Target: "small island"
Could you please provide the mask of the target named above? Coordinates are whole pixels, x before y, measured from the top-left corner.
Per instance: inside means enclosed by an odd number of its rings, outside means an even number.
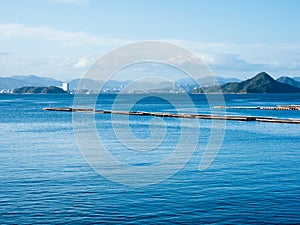
[[[18,94],[66,94],[69,93],[60,88],[55,86],[45,87],[41,87],[25,86],[26,87],[17,88],[13,90],[13,93]]]

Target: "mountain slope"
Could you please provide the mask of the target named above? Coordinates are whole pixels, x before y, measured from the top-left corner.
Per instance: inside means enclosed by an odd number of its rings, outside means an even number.
[[[25,82],[28,83],[32,84],[32,86],[38,85],[41,86],[61,86],[62,84],[62,82],[49,77],[41,77],[34,75],[15,75],[10,78],[12,78],[17,79]]]
[[[219,87],[217,86],[213,86],[207,87],[202,90],[196,90],[196,93],[220,93],[221,90],[224,93],[279,93],[300,93],[300,88],[295,87],[290,85],[281,83],[273,79],[271,76],[264,72],[258,74],[252,78],[241,82],[234,82],[225,84]]]
[[[54,79],[52,78],[45,77],[41,77],[34,75],[14,75],[16,76],[8,77],[0,77],[0,89],[12,89],[19,88],[25,86],[61,86],[62,84],[62,82]]]
[[[298,82],[300,82],[300,77],[294,77],[291,79],[293,79]]]
[[[300,88],[300,82],[297,81],[289,77],[285,76],[283,77],[281,77],[276,80],[276,81],[286,84],[299,88]]]
[[[273,79],[271,76],[264,72],[258,74],[254,77],[245,81],[232,83],[229,83],[221,86],[223,93],[300,93],[300,88],[297,88],[293,86],[281,83]]]
[[[16,88],[21,87],[27,84],[24,81],[12,78],[6,77],[0,77],[0,89],[11,89],[9,90]]]
[[[285,84],[279,82],[273,79],[271,76],[264,72],[258,74],[254,77],[245,81],[237,83],[237,82],[233,83],[229,83],[221,86],[223,93],[300,93],[300,88],[298,88]]]
[[[239,82],[240,80],[236,78],[232,78],[218,77],[207,76],[197,80],[197,82],[196,82],[191,78],[180,79],[177,81],[176,82],[178,86],[184,87],[188,86],[195,87],[199,87],[199,83],[202,86],[210,86],[215,85],[216,81],[221,85],[224,84],[231,82]]]

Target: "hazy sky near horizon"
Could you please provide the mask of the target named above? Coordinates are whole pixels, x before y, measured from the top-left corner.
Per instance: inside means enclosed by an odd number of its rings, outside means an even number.
[[[270,1],[252,0],[153,0],[149,1],[143,0],[105,0],[31,0],[25,1],[12,0],[0,2],[0,76],[9,76],[17,74],[36,74],[42,76],[50,76],[58,79],[65,80],[82,77],[85,72],[99,57],[115,48],[132,42],[148,40],[156,40],[167,41],[181,46],[196,53],[209,67],[215,75],[229,77],[248,78],[261,71],[269,72],[273,77],[285,75],[294,76],[300,76],[300,31],[299,27],[300,19],[300,0],[274,0]]]

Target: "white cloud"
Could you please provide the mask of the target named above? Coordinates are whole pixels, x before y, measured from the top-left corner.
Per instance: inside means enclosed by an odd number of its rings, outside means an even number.
[[[41,76],[52,77],[61,80],[68,80],[78,78],[84,75],[86,67],[82,67],[85,62],[81,58],[65,56],[59,56],[37,57],[31,57],[29,56],[25,58],[23,57],[15,57],[11,58],[7,57],[5,58],[1,58],[0,65],[0,76],[9,76],[17,74],[23,75],[30,74],[35,74]],[[86,66],[88,66],[88,63],[93,62],[91,57],[86,57],[87,61],[88,59]]]
[[[79,61],[73,66],[76,68],[83,68],[87,67],[89,63],[88,59],[83,57],[84,58],[79,59]]]
[[[44,41],[56,42],[61,44],[66,47],[82,46],[87,45],[99,46],[108,45],[118,45],[123,44],[128,42],[128,40],[114,39],[97,36],[81,31],[77,32],[69,32],[42,26],[38,26],[34,27],[18,23],[11,23],[7,24],[0,24],[0,40],[25,39],[30,39],[34,40],[36,39]]]
[[[0,49],[1,64],[0,73],[13,74],[35,73],[40,75],[65,74],[78,77],[93,62],[110,49],[133,42],[132,40],[109,38],[103,37],[80,31],[76,32],[72,32],[43,26],[29,26],[18,23],[9,23],[5,24],[0,24],[0,38],[2,49]],[[177,40],[161,40],[181,46],[197,54],[202,60],[206,64],[210,67],[215,74],[225,76],[243,76],[246,74],[250,76],[257,72],[265,70],[277,75],[284,74],[295,76],[300,76],[300,43],[288,44],[283,43],[276,46],[256,44],[247,44],[206,43]],[[170,62],[175,62],[180,65],[187,64],[193,67],[194,57],[175,56],[170,58]],[[72,0],[58,0],[61,1],[74,1]],[[24,44],[24,39],[29,42]]]
[[[283,74],[287,74],[290,76],[300,76],[300,43],[284,43],[275,45],[261,44],[239,44],[217,43],[208,43],[194,42],[179,40],[168,40],[171,42],[184,47],[192,51],[200,57],[204,63],[208,65],[215,74],[225,76],[249,77],[260,71],[267,71],[275,77],[281,76]],[[191,59],[187,59],[184,63],[188,63]]]

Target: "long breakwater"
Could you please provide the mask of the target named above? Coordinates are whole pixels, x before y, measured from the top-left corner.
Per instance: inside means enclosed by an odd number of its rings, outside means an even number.
[[[193,119],[201,119],[220,120],[224,120],[247,121],[268,122],[271,123],[283,123],[300,124],[300,119],[284,119],[272,117],[249,116],[223,115],[201,114],[174,113],[153,112],[131,111],[123,111],[103,110],[99,110],[91,108],[73,108],[69,107],[71,108],[43,108],[43,110],[50,111],[70,112],[85,113],[108,114],[132,115],[137,116],[143,116],[166,117],[180,118]]]

